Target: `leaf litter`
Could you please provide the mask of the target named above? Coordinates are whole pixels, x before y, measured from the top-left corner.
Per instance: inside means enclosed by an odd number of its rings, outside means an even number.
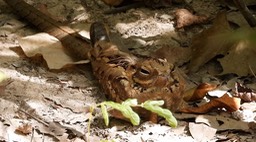
[[[224,139],[228,140],[241,139],[247,139],[253,141],[253,133],[244,138],[243,134],[236,136],[234,130],[242,131],[247,133],[251,131],[255,123],[255,108],[252,107],[255,102],[241,104],[240,109],[227,116],[217,112],[209,112],[203,115],[204,119],[195,118],[198,115],[184,114],[180,116],[176,113],[174,114],[178,121],[178,126],[174,129],[167,126],[165,121],[163,124],[153,124],[149,122],[142,122],[141,126],[135,127],[122,123],[121,129],[115,129],[111,126],[118,124],[110,118],[110,127],[106,127],[102,126],[102,121],[98,119],[97,113],[93,114],[92,127],[88,131],[88,105],[92,105],[97,102],[102,102],[102,95],[94,86],[98,85],[91,75],[90,70],[84,67],[78,71],[60,70],[60,72],[68,72],[63,76],[73,76],[67,80],[74,82],[66,86],[62,86],[55,82],[46,82],[50,74],[57,76],[62,73],[47,71],[41,63],[28,62],[26,66],[20,65],[16,66],[10,65],[19,60],[23,62],[27,62],[27,58],[17,56],[10,58],[6,54],[9,49],[0,49],[1,66],[0,70],[9,75],[14,81],[3,89],[6,94],[1,94],[1,101],[0,128],[1,133],[0,138],[4,140],[29,141],[34,140],[57,141],[69,141],[71,140],[84,141],[88,140],[93,141],[107,140],[124,141],[193,141],[205,139],[211,141]],[[249,32],[245,38],[237,37],[223,41],[225,36],[234,33],[241,34],[237,31],[231,30],[228,24],[224,14],[215,23],[212,28],[204,31],[198,37],[193,39],[192,49],[193,53],[189,65],[191,70],[198,70],[217,55],[224,55],[224,57],[218,60],[222,63],[223,70],[222,74],[235,73],[241,76],[254,73],[253,64],[246,64],[239,72],[231,68],[233,62],[244,56],[237,56],[235,50],[242,48],[254,52],[250,45],[254,43],[249,40],[245,46],[240,46],[246,39],[255,33]],[[153,10],[158,14],[151,17],[152,11],[149,9],[134,9],[125,13],[121,13],[115,16],[105,16],[109,18],[106,23],[112,26],[125,18],[131,21],[135,19],[139,20],[140,30],[133,24],[122,23],[123,28],[129,24],[129,32],[125,34],[125,30],[119,29],[110,29],[112,31],[121,33],[125,37],[132,41],[136,41],[134,36],[143,36],[145,41],[149,43],[152,49],[148,49],[138,44],[138,50],[142,51],[162,49],[162,52],[169,51],[164,54],[160,53],[159,56],[164,55],[163,57],[172,60],[171,54],[172,50],[167,50],[172,46],[175,41],[171,38],[163,41],[166,43],[156,42],[149,42],[159,38],[166,37],[162,30],[157,30],[161,24],[161,20],[167,22],[161,14],[169,15],[172,9],[162,10]],[[180,62],[179,65],[186,63],[190,58],[189,54],[183,54],[186,50],[177,50],[174,58],[174,62]],[[11,41],[17,41],[15,34],[30,33],[28,26],[23,29],[18,29],[10,32],[6,32],[6,36]],[[32,125],[32,131],[26,136],[22,136],[13,132],[20,126],[25,129],[24,124]],[[46,0],[44,2],[50,5],[52,15],[57,15],[61,14],[55,10],[61,8]],[[94,14],[93,20],[101,17],[100,10],[94,5],[94,10],[89,14]],[[66,8],[75,7],[81,7],[80,2],[70,2],[65,4]],[[214,130],[202,137],[194,135],[200,130],[206,130]],[[194,32],[196,25],[190,25],[191,29],[182,28],[188,35]],[[23,99],[29,107],[22,106],[23,111],[18,111],[19,103]],[[70,17],[74,17],[81,12],[85,12],[80,10],[78,13],[65,12],[65,16]],[[214,98],[225,105],[226,99]],[[194,0],[190,2],[194,6],[201,3]],[[195,11],[204,9],[202,7],[192,7]],[[162,24],[171,27],[173,21]],[[240,62],[235,65],[240,67],[246,61]],[[211,5],[206,11],[215,6],[213,3],[206,3]],[[137,13],[151,13],[145,14],[140,18]],[[64,65],[57,66],[53,65],[53,68],[62,68]],[[240,26],[244,25],[239,22],[232,20]],[[1,42],[6,48],[5,42],[2,38]],[[217,11],[206,13],[206,16],[216,12]],[[28,46],[39,46],[33,43]],[[248,91],[239,93],[248,94]],[[233,56],[225,59],[230,54]],[[51,64],[54,60],[47,61]],[[230,62],[224,63],[224,59]],[[186,128],[189,128],[191,136]],[[76,78],[82,79],[77,82]],[[18,43],[14,42],[12,47]],[[205,93],[209,90],[203,89]],[[225,95],[224,98],[231,99]],[[184,55],[179,57],[179,53]],[[242,122],[243,119],[248,122]],[[216,16],[212,14],[210,17]],[[73,70],[78,68],[70,68]],[[11,135],[11,139],[7,137]],[[161,49],[165,45],[166,47]],[[251,56],[251,54],[246,55]]]

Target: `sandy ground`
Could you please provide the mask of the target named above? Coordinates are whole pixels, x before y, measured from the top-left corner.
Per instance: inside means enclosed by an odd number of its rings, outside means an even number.
[[[179,126],[175,129],[170,127],[163,121],[158,124],[153,124],[149,122],[144,122],[139,126],[134,126],[121,120],[111,119],[109,128],[105,126],[97,108],[90,121],[89,108],[94,105],[105,100],[104,96],[97,81],[93,76],[90,64],[81,65],[57,71],[49,70],[45,64],[41,59],[27,58],[19,46],[18,39],[25,36],[32,35],[39,32],[36,28],[30,25],[24,20],[14,15],[9,7],[2,1],[0,1],[0,70],[11,77],[11,83],[5,89],[5,93],[0,93],[0,141],[17,141],[21,142],[34,141],[74,141],[78,142],[83,141],[131,141],[135,142],[188,141],[197,141],[189,132],[188,124],[194,121],[197,115],[186,115],[176,114],[179,121]],[[75,0],[71,1],[67,0],[45,0],[41,1],[33,0],[27,0],[33,6],[38,7],[43,4],[47,5],[48,12],[55,16],[58,20],[69,24],[69,26],[88,37],[88,30],[91,23],[95,21],[103,21],[109,26],[112,40],[120,46],[123,50],[148,55],[160,48],[164,46],[171,47],[185,46],[190,45],[192,36],[210,25],[201,25],[178,30],[174,26],[174,18],[173,14],[174,10],[185,5],[180,5],[162,9],[157,9],[141,8],[128,10],[126,13],[122,13],[106,15],[102,12],[111,8],[96,0]],[[207,141],[255,141],[256,137],[249,128],[247,123],[241,123],[241,125],[233,128],[229,127],[233,124],[228,124]],[[207,2],[198,0],[194,0],[191,4],[195,11],[199,14],[205,14],[211,17],[215,15],[220,9],[220,4],[217,2]],[[191,75],[190,78],[194,82],[199,82],[212,80],[212,76],[208,75],[204,70],[197,74]],[[254,109],[248,115],[247,122],[255,122],[255,114],[256,106],[254,102]],[[19,126],[23,129],[27,123],[29,134],[20,133],[16,130]],[[225,123],[230,120],[222,120],[228,118],[233,119],[230,114],[223,113],[221,120]],[[184,60],[177,65],[181,65],[187,60]],[[209,114],[209,116],[214,116],[217,114]],[[202,131],[198,130],[198,134]]]

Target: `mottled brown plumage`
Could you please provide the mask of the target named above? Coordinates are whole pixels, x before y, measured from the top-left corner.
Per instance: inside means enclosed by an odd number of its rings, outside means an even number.
[[[97,22],[92,24],[90,31],[90,36],[92,43],[92,48],[89,53],[89,58],[90,58],[94,74],[98,79],[100,83],[108,98],[114,101],[119,102],[123,101],[129,98],[136,98],[140,103],[149,100],[164,100],[165,102],[164,106],[169,109],[175,111],[179,106],[182,99],[182,92],[184,88],[184,83],[182,77],[174,66],[170,64],[165,60],[161,59],[142,56],[137,56],[120,51],[116,45],[109,40],[108,33],[103,23]]]

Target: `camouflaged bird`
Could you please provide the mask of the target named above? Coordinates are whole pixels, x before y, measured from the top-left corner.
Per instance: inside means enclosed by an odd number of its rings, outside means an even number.
[[[91,43],[92,47],[90,49],[88,42],[81,39],[71,28],[59,24],[53,19],[42,13],[22,0],[3,0],[9,5],[22,17],[26,19],[31,23],[41,30],[46,32],[54,36],[59,39],[72,55],[81,59],[90,59],[94,74],[98,79],[107,97],[113,101],[120,102],[130,98],[136,98],[140,104],[141,103],[147,100],[165,100],[164,108],[165,107],[175,112],[179,107],[183,97],[184,81],[177,68],[170,64],[166,60],[130,54],[120,51],[117,46],[109,40],[109,36],[104,24],[99,22],[96,22],[91,25],[90,32]],[[142,109],[138,114],[144,114],[148,112]]]
[[[178,109],[182,100],[182,95],[184,87],[184,82],[182,77],[176,67],[165,60],[161,59],[148,57],[144,56],[138,56],[120,51],[116,45],[110,41],[107,30],[104,24],[99,22],[96,22],[91,25],[90,32],[91,43],[92,47],[90,51],[88,56],[91,61],[93,72],[99,81],[108,98],[112,100],[117,102],[121,102],[129,98],[133,98],[137,99],[139,103],[145,102],[147,100],[164,100],[165,102],[164,107],[174,111]]]

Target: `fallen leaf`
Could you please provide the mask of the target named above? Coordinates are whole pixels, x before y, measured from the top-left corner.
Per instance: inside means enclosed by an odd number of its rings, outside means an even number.
[[[15,132],[17,132],[21,134],[26,135],[30,134],[32,131],[32,125],[27,123],[26,123],[24,124],[23,124],[16,129]]]
[[[220,59],[219,60],[223,68],[223,72],[220,74],[234,73],[240,76],[252,75],[256,73],[256,61],[255,63],[256,57],[255,55],[256,51],[256,44],[255,40],[256,34],[256,30],[251,28],[247,29],[241,29],[232,34],[229,35],[233,41],[233,45],[224,57]]]
[[[205,83],[203,83],[198,86],[199,87],[193,88],[191,89],[186,92],[185,91],[184,98],[182,98],[186,101],[194,101],[198,100],[203,99],[207,92],[212,90],[216,89],[217,85],[213,84]]]
[[[37,125],[37,127],[35,127],[35,130],[46,135],[48,135],[52,137],[58,139],[56,140],[61,141],[61,139],[65,138],[67,139],[69,134],[65,133],[65,131],[68,131],[66,129],[60,126],[58,126],[58,122],[50,122],[48,126],[47,124],[47,126],[42,124],[42,123],[35,122]]]
[[[197,71],[199,68],[217,55],[224,55],[223,58],[218,59],[223,69],[222,74],[234,73],[240,76],[245,76],[251,74],[251,75],[255,74],[256,70],[256,61],[255,63],[256,55],[255,57],[256,48],[254,48],[256,45],[256,30],[252,28],[240,28],[239,30],[233,31],[230,29],[225,12],[221,12],[223,13],[218,14],[212,26],[198,35],[193,38],[191,49],[192,47],[192,57],[190,61],[189,67],[188,67],[190,71]]]
[[[229,12],[227,15],[227,17],[228,21],[229,21],[239,26],[240,27],[250,27],[250,26],[243,16],[239,11],[232,11],[234,12]]]
[[[174,47],[167,46],[163,46],[163,47],[159,49],[155,52],[151,54],[153,57],[162,58],[160,59],[165,59],[170,63],[177,65],[181,65],[189,61],[191,52],[191,49],[190,48]]]
[[[193,24],[197,24],[204,23],[208,21],[208,17],[204,16],[201,15],[201,16],[194,15],[189,11],[186,9],[179,9],[175,11],[175,15],[177,22],[176,21],[176,26],[177,28],[181,28],[192,25]]]
[[[192,49],[192,56],[189,65],[189,70],[193,72],[198,70],[199,68],[210,60],[217,55],[221,54],[225,54],[232,45],[233,44],[227,36],[227,34],[231,34],[231,29],[227,20],[226,14],[227,13],[223,12],[217,15],[211,27],[205,30],[193,38],[191,49]]]
[[[202,123],[206,124],[211,127],[217,129],[218,131],[231,130],[237,130],[248,131],[249,129],[248,124],[245,122],[238,120],[232,119],[232,118],[220,115],[198,115],[195,120],[196,123]]]
[[[65,135],[64,134],[66,131],[67,130],[61,127],[60,126],[60,125],[55,122],[50,122],[48,128],[50,132],[54,133],[54,135],[59,136]]]
[[[181,109],[180,112],[189,113],[196,113],[200,114],[202,113],[206,113],[212,110],[212,109],[219,108],[225,108],[227,111],[232,112],[238,110],[240,107],[240,103],[241,99],[240,98],[230,97],[226,94],[223,95],[223,96],[219,98],[215,98],[211,100],[207,103],[198,107],[190,107]]]
[[[237,82],[235,86],[236,90],[234,96],[241,98],[242,100],[247,102],[256,101],[256,92],[249,88],[248,88],[241,84]]]
[[[76,61],[69,56],[64,50],[64,47],[62,46],[60,41],[54,37],[49,35],[49,34],[44,33],[40,33],[30,36],[29,36],[19,39],[19,43],[22,49],[28,57],[33,57],[37,55],[42,55],[46,62],[50,70],[51,69],[60,69],[66,66],[74,64],[82,64],[90,62],[87,60],[80,61]]]
[[[217,131],[217,129],[211,127],[204,124],[201,124],[189,123],[189,129],[190,133],[195,140],[199,142],[206,141],[208,141],[212,139],[215,135]]]

